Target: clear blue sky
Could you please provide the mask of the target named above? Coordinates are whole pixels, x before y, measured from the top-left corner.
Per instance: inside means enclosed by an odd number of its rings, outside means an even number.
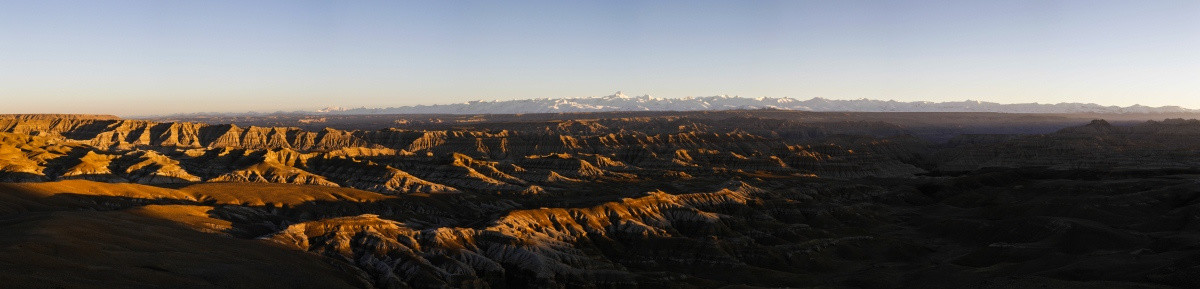
[[[0,113],[87,112],[129,115],[199,111],[266,111],[322,108],[326,106],[377,107],[520,98],[601,96],[617,91],[666,97],[727,95],[841,99],[862,98],[941,101],[970,99],[1000,102],[1091,102],[1113,105],[1178,105],[1200,109],[1200,1],[725,1],[547,1],[543,2],[467,1],[18,1],[0,0]]]

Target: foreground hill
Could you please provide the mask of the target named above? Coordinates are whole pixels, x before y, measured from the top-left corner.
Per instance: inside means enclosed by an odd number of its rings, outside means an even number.
[[[937,121],[893,123],[897,116],[836,116],[754,111],[674,115],[621,115],[493,116],[468,122],[403,124],[379,130],[319,129],[128,120],[99,116],[0,116],[0,235],[0,278],[47,288],[150,288],[163,286],[203,288],[735,288],[762,287],[887,288],[1194,288],[1200,269],[1200,227],[1199,153],[1190,140],[1200,137],[1200,121],[1178,119],[1117,125],[1099,119],[1028,134],[963,134],[938,142],[917,134],[947,129]],[[1004,115],[931,114],[971,119],[975,128],[1000,127],[1021,131],[1073,118],[1010,118]]]

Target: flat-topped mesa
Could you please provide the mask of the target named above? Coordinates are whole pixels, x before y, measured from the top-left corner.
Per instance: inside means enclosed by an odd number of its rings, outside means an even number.
[[[0,114],[0,119],[32,120],[78,120],[82,119],[91,120],[120,120],[118,116],[110,115],[84,114]]]
[[[953,171],[967,171],[990,167],[1048,167],[1054,169],[1068,169],[1089,168],[1101,170],[1148,169],[1188,169],[1200,167],[1200,162],[1188,153],[1200,149],[1200,145],[1194,141],[1200,134],[1200,120],[1167,119],[1163,121],[1150,121],[1130,126],[1115,126],[1103,120],[1095,120],[1087,124],[1063,129],[1051,134],[996,137],[992,136],[962,136],[949,147],[938,152],[937,159],[940,170]]]
[[[323,151],[357,147],[378,148],[408,146],[408,141],[401,145],[396,143],[405,140],[401,137],[382,135],[389,132],[365,132],[328,129],[317,131],[307,131],[292,127],[266,127],[252,126],[243,128],[233,124],[215,125],[185,122],[160,123],[143,120],[124,120],[113,117],[99,116],[95,117],[73,116],[55,119],[55,115],[9,115],[0,119],[0,132],[56,136],[69,140],[105,149],[126,150],[141,147],[215,148],[221,147],[259,149],[289,148],[302,151]],[[364,137],[372,139],[378,143],[368,142]]]
[[[1059,131],[1060,134],[1109,134],[1124,131],[1124,129],[1114,126],[1107,121],[1102,119],[1096,119],[1085,125],[1081,126],[1065,128]]]
[[[57,136],[66,136],[73,139],[85,139],[93,137],[97,134],[104,131],[106,127],[120,120],[113,119],[64,118],[63,119],[40,116],[27,116],[4,118],[0,118],[0,132],[5,132],[23,134],[31,134]],[[86,137],[76,136],[80,134],[88,135]]]

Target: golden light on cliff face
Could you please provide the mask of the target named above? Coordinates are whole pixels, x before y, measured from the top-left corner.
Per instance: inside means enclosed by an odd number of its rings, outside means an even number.
[[[994,266],[997,259],[1020,263],[1019,275],[1045,276],[1040,269],[1069,260],[1089,260],[1097,251],[1134,251],[1161,233],[1162,210],[1179,205],[1146,196],[1189,186],[1190,180],[1167,175],[1171,170],[1105,172],[1114,179],[1079,178],[1121,165],[1189,162],[1186,154],[1156,155],[1150,152],[1173,151],[1200,136],[1200,121],[1170,121],[1099,130],[1084,125],[1039,135],[959,135],[940,145],[914,136],[884,121],[866,130],[894,135],[882,137],[844,134],[865,129],[832,122],[778,124],[797,115],[847,115],[772,111],[779,119],[722,117],[748,112],[663,113],[673,117],[604,118],[589,114],[570,121],[547,121],[545,116],[444,116],[440,122],[415,122],[404,129],[307,129],[308,118],[293,118],[289,126],[225,125],[51,116],[0,117],[0,182],[0,196],[0,230],[21,240],[20,247],[0,248],[0,264],[37,264],[9,270],[0,265],[0,280],[48,275],[72,284],[77,276],[69,270],[43,270],[43,264],[66,267],[104,266],[125,277],[153,274],[157,280],[193,280],[201,268],[233,268],[236,278],[319,274],[323,288],[375,286],[392,278],[452,287],[463,284],[673,284],[681,280],[704,279],[702,285],[803,286],[840,283],[878,264],[907,264],[918,270],[890,272],[916,284],[992,276],[970,268]],[[1005,243],[1013,233],[1061,253],[1050,258],[1001,259],[988,244]],[[1060,234],[1043,235],[1045,219],[1076,232],[1117,237],[1097,247]],[[1110,215],[1092,215],[1073,206],[1121,209],[1124,224],[1110,224]],[[1168,254],[1138,255],[1163,263],[1180,263],[1186,251],[1167,249]],[[695,123],[712,132],[677,132],[679,120]],[[927,276],[929,260],[956,265],[937,270],[946,276]],[[1132,206],[1122,198],[1097,198],[1079,191],[1135,198],[1146,205]],[[990,127],[1030,116],[994,116],[1002,119],[973,125]],[[355,116],[325,116],[328,124],[354,121]],[[664,277],[655,274],[683,268],[687,272]],[[996,163],[1013,164],[1013,168],[981,168]],[[911,121],[911,115],[895,113],[896,121]],[[298,269],[286,264],[299,261],[313,263]],[[1029,168],[1062,161],[1058,168]],[[972,124],[971,119],[956,119],[952,125]],[[264,117],[263,122],[280,122],[280,117]],[[1156,228],[1153,235],[1135,228]],[[375,126],[379,118],[365,117]]]
[[[348,288],[1200,288],[1200,186],[1200,1],[294,1],[0,1],[0,289],[13,288]]]

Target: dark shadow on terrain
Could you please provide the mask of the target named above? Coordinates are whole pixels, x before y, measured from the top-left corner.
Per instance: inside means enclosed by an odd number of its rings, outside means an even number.
[[[463,223],[486,218],[495,214],[481,214],[478,208],[471,210],[454,204],[469,202],[452,198],[457,196],[406,197],[367,202],[345,201],[310,201],[295,205],[283,205],[269,204],[260,206],[229,204],[218,204],[212,201],[195,201],[164,198],[160,199],[132,198],[133,197],[88,195],[72,193],[59,193],[49,197],[37,198],[37,202],[49,206],[41,210],[54,210],[58,209],[107,211],[120,210],[150,205],[197,205],[214,207],[209,212],[210,217],[230,221],[233,227],[226,233],[243,238],[255,238],[275,233],[294,223],[365,214],[377,214],[382,218],[405,222],[416,228],[433,228],[451,226],[467,226]],[[502,215],[508,211],[497,212]],[[5,192],[17,194],[21,192]]]
[[[73,207],[60,207],[52,211],[30,212],[0,216],[0,270],[0,277],[5,287],[58,288],[161,288],[165,285],[175,288],[371,288],[351,264],[284,248],[261,241],[229,238],[199,231],[172,221],[115,211],[99,211]],[[70,205],[99,204],[104,210],[143,204],[170,204],[175,202],[114,197],[110,198],[91,196],[65,196],[42,201]]]
[[[912,182],[912,186],[937,201],[936,205],[919,207],[911,213],[902,215],[905,223],[919,232],[918,238],[950,241],[948,262],[967,270],[1026,276],[1040,276],[1081,282],[1102,280],[1141,283],[1155,283],[1192,289],[1200,284],[1186,276],[1200,272],[1200,249],[1200,224],[1194,218],[1200,211],[1199,170],[1098,171],[1060,171],[1041,169],[1004,169],[992,168],[952,178],[945,182]]]
[[[169,199],[165,198],[157,199],[136,198],[119,196],[108,196],[88,195],[72,193],[59,193],[39,200],[50,205],[77,210],[87,210],[104,211],[121,210],[150,205],[204,205],[197,202],[185,200]]]
[[[172,185],[187,185],[192,183],[192,181],[185,179],[175,177],[159,175],[152,176],[150,175],[161,169],[163,166],[157,163],[152,163],[146,165],[141,168],[131,171],[121,176],[133,182],[147,184],[162,187]],[[109,166],[110,171],[124,173],[125,169],[141,161],[141,156],[131,154],[127,154],[114,159]],[[153,177],[155,182],[149,183],[142,178]]]
[[[93,139],[103,132],[107,127],[120,121],[121,120],[95,120],[64,133],[63,136],[75,140],[88,140]]]
[[[753,284],[764,286],[827,285],[866,288],[956,288],[1004,286],[1010,277],[1019,276],[1028,287],[1045,286],[1063,288],[1144,288],[1138,284],[1183,288],[1200,287],[1194,276],[1200,272],[1200,198],[1200,170],[1062,171],[1039,168],[1006,169],[990,168],[960,175],[918,179],[794,180],[747,181],[769,190],[762,196],[773,202],[740,206],[704,208],[725,216],[718,227],[679,224],[671,237],[637,238],[613,233],[582,240],[573,245],[613,261],[638,274],[683,274],[706,277],[713,284]],[[311,201],[289,206],[220,205],[209,202],[61,194],[40,201],[70,210],[117,210],[153,204],[214,205],[208,215],[234,223],[228,233],[241,238],[255,238],[271,234],[298,222],[372,213],[422,229],[445,227],[486,227],[509,211],[462,207],[480,201],[468,195],[407,196],[372,202],[340,201]],[[881,193],[871,190],[875,185],[886,189]]]
[[[21,172],[14,172],[4,171],[0,173],[0,182],[43,182],[49,180],[44,175],[40,175],[31,173]]]
[[[1046,167],[1023,167],[1019,168],[999,167],[988,167],[977,170],[956,172],[931,171],[923,175],[934,177],[965,177],[980,178],[988,176],[1001,176],[1005,179],[1066,179],[1089,180],[1107,180],[1125,178],[1146,178],[1160,176],[1195,174],[1200,174],[1200,168],[1184,169],[1152,169],[1130,170],[1105,170],[1099,169],[1089,170],[1081,169],[1063,170]]]
[[[361,204],[354,202],[310,202],[294,207],[254,206],[217,204],[210,202],[201,202],[173,199],[152,199],[117,196],[104,196],[69,193],[60,193],[49,197],[39,199],[38,202],[51,206],[45,210],[65,209],[69,210],[116,211],[151,205],[197,205],[214,207],[209,212],[210,217],[230,221],[233,225],[226,233],[242,238],[255,238],[275,233],[293,223],[330,218],[356,215],[387,210],[389,204]]]
[[[231,124],[217,124],[215,125],[210,125],[202,127],[199,130],[198,137],[201,145],[206,147],[213,143],[219,138],[226,132],[230,130],[234,126]]]
[[[59,176],[64,172],[54,171],[57,169],[64,169],[72,167],[81,163],[80,159],[93,149],[90,148],[83,148],[79,149],[75,149],[64,155],[48,160],[42,173],[47,176]]]
[[[157,123],[151,126],[149,129],[150,134],[152,138],[151,143],[159,143],[162,141],[160,136],[163,136],[167,130],[169,130],[172,125],[175,125],[175,123],[169,122],[163,123]]]

